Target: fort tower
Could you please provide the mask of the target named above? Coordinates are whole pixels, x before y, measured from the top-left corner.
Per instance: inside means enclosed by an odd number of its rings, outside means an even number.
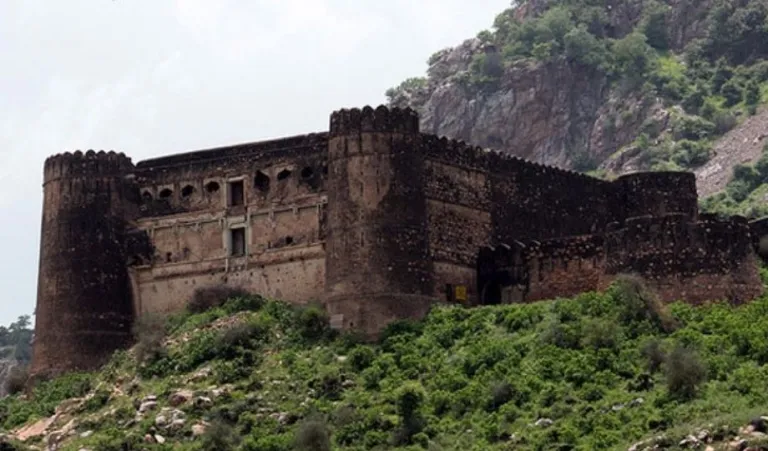
[[[95,363],[105,361],[113,351],[129,342],[132,322],[131,292],[123,249],[126,211],[134,194],[124,176],[132,171],[131,159],[121,154],[88,151],[63,154],[47,158],[44,168],[44,199],[41,233],[41,245],[33,363],[30,374],[34,377],[52,375],[67,370],[92,368]]]
[[[428,310],[433,290],[431,261],[428,254],[426,203],[423,186],[424,160],[419,151],[419,118],[411,109],[366,108],[362,109],[341,110],[332,114],[328,147],[329,175],[327,183],[328,201],[328,233],[326,243],[326,301],[331,315],[345,327],[357,328],[374,333],[380,323],[399,317],[419,316]]]

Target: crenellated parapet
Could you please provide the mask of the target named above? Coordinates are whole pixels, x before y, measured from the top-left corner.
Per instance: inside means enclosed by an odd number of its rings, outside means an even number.
[[[51,156],[46,159],[44,165],[44,181],[47,182],[55,179],[67,177],[85,177],[109,175],[127,174],[134,169],[133,161],[123,153],[88,150],[84,152],[80,151],[63,153]]]
[[[389,108],[385,106],[380,106],[375,109],[369,106],[360,109],[356,108],[339,110],[332,113],[330,119],[330,136],[369,132],[419,133],[419,118],[417,113],[411,109]]]
[[[429,134],[422,134],[419,150],[423,154],[431,159],[446,162],[450,164],[505,175],[510,175],[524,171],[530,172],[532,175],[561,176],[567,179],[579,180],[589,183],[603,184],[608,183],[581,173],[553,166],[546,165],[523,159],[503,151],[485,148],[469,144],[461,140],[456,140]]]

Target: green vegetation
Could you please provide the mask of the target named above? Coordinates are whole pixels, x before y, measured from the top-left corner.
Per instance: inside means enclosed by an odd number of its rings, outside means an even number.
[[[573,298],[533,304],[475,308],[437,307],[422,322],[402,321],[391,324],[376,343],[365,343],[353,336],[333,333],[321,308],[298,308],[261,298],[239,297],[200,313],[185,313],[137,330],[154,337],[159,326],[168,339],[147,341],[162,350],[145,353],[139,362],[133,353],[119,351],[100,373],[74,374],[39,385],[30,400],[16,395],[0,400],[0,424],[5,431],[52,413],[56,405],[67,398],[94,393],[78,410],[77,434],[63,446],[64,450],[200,449],[274,450],[385,449],[605,449],[621,446],[658,433],[681,434],[691,426],[733,417],[745,422],[767,402],[768,352],[763,342],[768,333],[768,323],[754,320],[768,314],[768,297],[740,307],[717,304],[695,307],[679,303],[667,306],[656,301],[637,279],[626,277],[603,293],[589,293]],[[134,419],[139,404],[148,395],[156,395],[159,409],[181,388],[212,399],[211,403],[188,402],[179,406],[186,419],[183,428],[159,431],[166,443],[142,443],[144,435],[155,427],[157,410]],[[209,425],[202,436],[192,438],[191,427],[203,420]],[[215,398],[210,394],[212,385],[223,392]]]
[[[681,24],[673,23],[671,13],[689,15],[684,5],[655,0],[643,1],[641,10],[613,11],[625,7],[598,0],[557,0],[548,2],[540,14],[519,20],[519,11],[510,7],[495,18],[492,28],[478,33],[477,38],[484,44],[472,57],[471,63],[454,74],[445,74],[444,70],[430,72],[429,77],[411,78],[386,93],[390,102],[418,107],[428,96],[423,94],[433,77],[451,77],[466,89],[468,96],[484,97],[498,90],[506,73],[521,65],[541,64],[567,66],[576,71],[590,71],[590,77],[607,82],[613,98],[642,98],[647,106],[660,99],[671,115],[670,125],[660,127],[651,118],[628,146],[639,150],[638,170],[690,170],[700,167],[712,157],[715,141],[738,124],[742,118],[755,114],[768,88],[768,48],[764,45],[768,40],[768,4],[760,0],[749,0],[739,3],[726,0],[713,0],[713,7],[695,19],[699,28],[707,30],[702,39],[676,43],[673,38]],[[752,214],[765,209],[754,200],[768,190],[761,185],[734,181],[736,193],[711,199],[704,205],[712,211],[737,211]],[[573,169],[590,172],[601,163],[582,155],[572,155]],[[429,58],[430,67],[440,61],[443,51]],[[612,121],[605,129],[606,136],[612,136],[616,122]],[[617,117],[630,112],[620,110],[613,112]],[[408,95],[418,91],[421,95]]]
[[[15,322],[11,323],[8,327],[0,326],[0,359],[12,359],[26,365],[31,359],[31,341],[33,332],[30,326],[31,322],[29,315],[21,315]]]
[[[768,144],[763,149],[762,157],[753,165],[738,165],[734,167],[733,175],[725,190],[715,195],[702,200],[701,205],[702,210],[723,215],[742,215],[748,217],[760,217],[768,215],[768,175]]]

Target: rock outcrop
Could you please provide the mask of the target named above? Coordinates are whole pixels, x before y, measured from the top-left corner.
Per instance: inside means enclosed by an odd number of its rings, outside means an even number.
[[[455,47],[442,50],[430,58],[426,81],[397,91],[390,101],[395,106],[411,106],[419,111],[423,131],[466,141],[508,152],[539,163],[575,169],[593,169],[637,138],[643,125],[655,118],[669,116],[659,99],[638,89],[628,89],[620,83],[611,83],[605,74],[595,69],[567,61],[564,57],[543,63],[531,60],[521,60],[505,68],[497,85],[488,90],[468,89],[462,81],[467,79],[474,55],[488,51],[487,44],[480,38],[472,38]],[[680,50],[693,40],[702,37],[706,32],[704,19],[711,6],[711,1],[672,0],[664,3],[668,5],[667,28],[669,46],[675,50]],[[619,38],[631,32],[643,18],[644,2],[638,0],[624,1],[608,1],[604,9],[609,23],[605,31],[608,37]],[[548,8],[549,0],[529,0],[520,3],[512,13],[520,21],[541,15]],[[621,164],[628,159],[624,156],[622,160],[602,166],[618,173],[632,172],[632,165],[625,167]]]

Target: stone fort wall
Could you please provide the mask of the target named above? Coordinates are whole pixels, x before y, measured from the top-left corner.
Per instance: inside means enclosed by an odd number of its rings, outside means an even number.
[[[460,302],[470,305],[491,302],[526,302],[604,288],[618,272],[639,271],[661,290],[665,299],[690,296],[694,303],[714,296],[743,301],[758,295],[760,285],[754,261],[754,231],[766,229],[737,220],[698,219],[694,175],[685,173],[632,174],[610,182],[533,163],[459,142],[420,133],[418,116],[410,110],[365,107],[332,113],[328,132],[186,153],[134,163],[124,155],[88,152],[55,156],[46,161],[38,307],[32,373],[41,375],[98,365],[115,349],[130,343],[130,323],[139,315],[181,310],[197,288],[225,284],[296,303],[323,302],[330,312],[334,327],[357,328],[373,335],[392,319],[423,316],[434,302]]]

